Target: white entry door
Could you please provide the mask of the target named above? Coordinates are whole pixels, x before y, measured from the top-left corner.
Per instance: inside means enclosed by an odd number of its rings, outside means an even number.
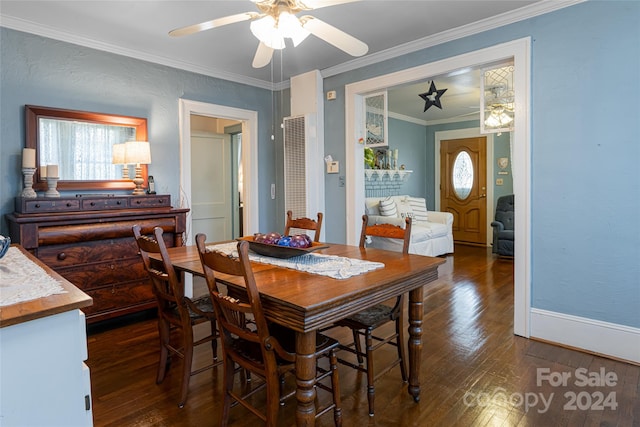
[[[207,235],[207,242],[232,240],[231,178],[231,146],[230,135],[201,132],[191,132],[191,176],[192,190],[191,194],[192,222],[192,235],[193,239],[199,232]]]

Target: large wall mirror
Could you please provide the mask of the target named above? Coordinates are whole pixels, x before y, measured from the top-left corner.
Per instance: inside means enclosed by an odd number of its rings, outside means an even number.
[[[46,179],[42,176],[43,166],[58,165],[59,182],[57,186],[58,190],[121,190],[132,189],[136,186],[128,176],[135,176],[128,169],[134,165],[114,164],[113,145],[132,140],[147,141],[147,120],[142,118],[26,105],[25,109],[26,117],[26,148],[36,148],[36,164],[37,168],[33,187],[38,190],[47,190]],[[143,186],[147,186],[147,165],[141,165],[144,182]]]

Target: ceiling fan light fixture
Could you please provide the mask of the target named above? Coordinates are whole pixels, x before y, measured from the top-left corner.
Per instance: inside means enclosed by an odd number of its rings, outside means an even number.
[[[285,45],[283,37],[277,26],[275,19],[271,15],[267,15],[250,23],[250,28],[255,37],[267,46],[273,49],[283,49]]]
[[[250,28],[255,37],[269,47],[273,49],[285,49],[285,38],[290,38],[295,46],[298,46],[310,33],[302,27],[301,23],[297,17],[287,11],[281,11],[276,19],[271,15],[266,15],[259,19],[255,20],[250,24]]]
[[[503,107],[492,108],[491,112],[484,122],[485,126],[489,128],[499,129],[501,128],[508,127],[511,122],[513,122],[513,117],[506,112]]]
[[[290,38],[293,42],[294,46],[298,46],[310,33],[302,27],[300,20],[294,15],[288,12],[284,11],[280,13],[278,20],[277,26],[283,38]]]

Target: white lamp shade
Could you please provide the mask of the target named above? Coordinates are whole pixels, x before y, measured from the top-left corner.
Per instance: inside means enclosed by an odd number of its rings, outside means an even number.
[[[513,117],[508,114],[501,108],[497,109],[494,109],[490,114],[485,120],[485,126],[492,128],[502,128],[510,125],[513,121]]]
[[[272,16],[268,15],[253,21],[250,25],[250,29],[254,36],[264,43],[264,44],[273,49],[283,49],[285,46],[283,37],[277,28],[275,19]]]
[[[150,145],[148,141],[127,141],[125,144],[125,151],[124,164],[151,164]]]
[[[118,165],[122,165],[126,164],[125,161],[125,145],[126,144],[123,143],[119,144],[114,144],[112,147],[112,164]]]
[[[296,16],[283,10],[279,15],[277,22],[272,15],[267,15],[259,19],[255,20],[250,24],[250,28],[254,36],[267,46],[273,49],[285,49],[285,44],[284,38],[291,38],[295,47],[304,40],[311,32],[304,29],[300,21]]]
[[[278,28],[283,37],[292,39],[294,46],[297,46],[311,33],[302,27],[300,20],[295,16],[295,15],[282,11],[279,17]]]

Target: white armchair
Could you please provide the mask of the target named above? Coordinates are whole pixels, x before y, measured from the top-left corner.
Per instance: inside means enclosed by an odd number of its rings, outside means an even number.
[[[404,217],[409,216],[413,218],[409,253],[430,256],[438,256],[453,253],[454,249],[452,228],[453,224],[453,215],[447,212],[427,211],[425,199],[404,195],[399,196],[379,197],[369,197],[365,199],[365,212],[369,217],[370,223],[392,223],[404,227]],[[377,238],[372,238],[372,245],[384,249],[402,251],[402,243],[393,239]],[[381,200],[385,206],[381,213],[380,206]]]

